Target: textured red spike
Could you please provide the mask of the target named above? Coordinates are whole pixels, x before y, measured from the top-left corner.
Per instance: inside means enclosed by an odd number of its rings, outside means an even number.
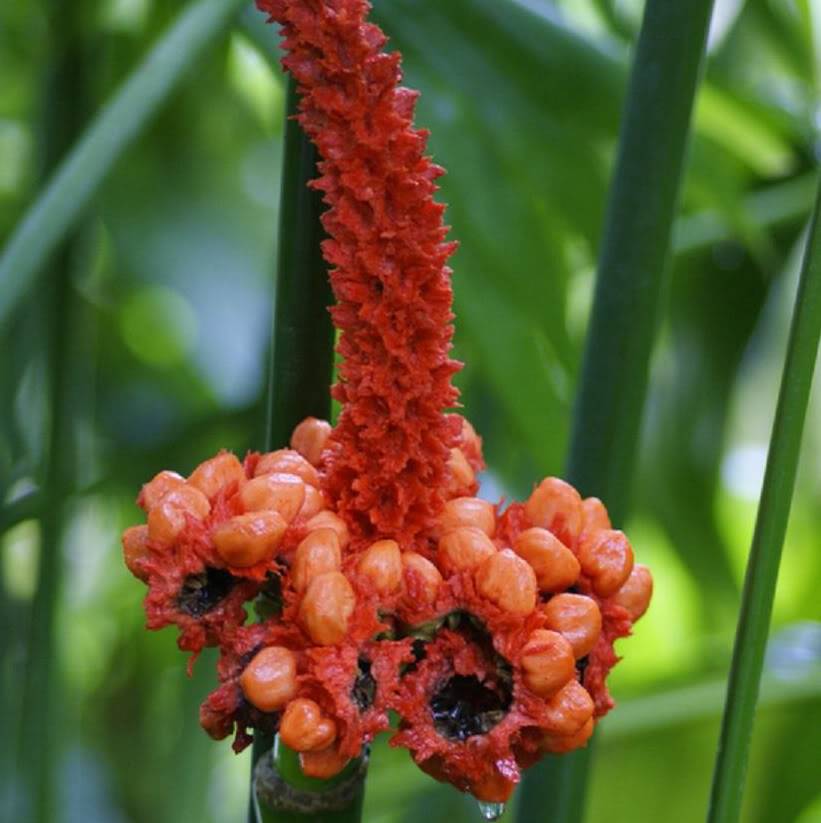
[[[296,78],[301,98],[299,122],[321,152],[320,177],[312,184],[323,193],[327,208],[322,220],[329,237],[322,249],[332,268],[330,279],[337,302],[331,313],[340,332],[339,351],[343,358],[333,396],[344,406],[334,433],[325,487],[356,537],[366,541],[389,535],[410,549],[440,509],[449,448],[456,444],[458,431],[444,412],[456,403],[458,395],[450,380],[461,365],[449,357],[453,332],[450,271],[446,263],[456,244],[444,242],[443,205],[434,202],[435,180],[443,171],[424,155],[427,133],[413,128],[412,117],[417,93],[401,87],[400,56],[380,52],[386,38],[376,26],[364,22],[371,5],[357,0],[318,3],[311,0],[260,0],[259,7],[281,25],[287,55],[282,63]]]

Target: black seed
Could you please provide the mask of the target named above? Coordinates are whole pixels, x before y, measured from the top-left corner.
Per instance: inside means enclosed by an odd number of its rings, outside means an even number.
[[[227,571],[209,567],[202,573],[186,577],[177,597],[177,603],[181,611],[192,617],[201,617],[216,607],[230,592],[236,581]]]
[[[512,702],[512,694],[504,684],[489,685],[481,683],[475,675],[467,676],[455,675],[444,684],[430,701],[436,731],[442,736],[450,739],[462,741],[471,736],[487,733],[503,719]]]
[[[351,693],[351,698],[361,711],[365,711],[373,705],[375,698],[377,684],[371,673],[371,662],[365,658],[359,658],[358,663],[358,674],[353,686]]]

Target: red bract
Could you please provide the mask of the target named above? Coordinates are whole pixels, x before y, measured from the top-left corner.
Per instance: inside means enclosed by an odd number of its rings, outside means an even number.
[[[586,744],[596,721],[613,706],[605,680],[617,659],[613,645],[647,609],[653,580],[645,567],[635,566],[628,538],[612,527],[603,504],[557,478],[544,478],[525,502],[503,507],[478,498],[477,474],[484,466],[480,439],[467,419],[448,411],[458,399],[450,380],[460,365],[449,358],[452,330],[449,254],[434,180],[443,172],[424,156],[426,134],[411,127],[416,93],[400,87],[399,54],[383,54],[384,34],[365,19],[369,6],[364,0],[260,0],[259,5],[283,28],[286,67],[296,78],[301,96],[299,120],[323,157],[315,186],[324,193],[325,254],[337,303],[332,310],[343,358],[334,395],[343,405],[337,426],[310,417],[295,428],[290,448],[240,460],[224,452],[200,465],[188,478],[164,471],[143,488],[139,498],[149,523],[126,530],[123,540],[126,565],[149,586],[145,604],[150,629],[177,624],[182,648],[196,653],[205,645],[219,646],[219,687],[202,703],[200,720],[209,735],[219,739],[234,733],[236,751],[248,745],[254,731],[273,732],[298,753],[306,775],[327,778],[340,771],[377,734],[388,729],[390,711],[400,719],[391,744],[406,747],[423,770],[489,802],[505,801],[525,768],[547,752],[562,753]]]

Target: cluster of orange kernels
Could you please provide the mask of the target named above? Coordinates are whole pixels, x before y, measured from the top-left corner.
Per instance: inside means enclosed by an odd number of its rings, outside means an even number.
[[[145,602],[150,628],[174,623],[181,629],[180,647],[197,653],[205,644],[220,646],[220,687],[203,702],[200,722],[215,739],[235,732],[237,750],[251,741],[247,729],[278,732],[283,742],[300,753],[304,773],[318,778],[334,775],[377,733],[389,727],[389,710],[401,719],[392,744],[407,747],[424,770],[488,801],[505,800],[525,767],[547,752],[566,752],[585,744],[597,719],[612,706],[604,678],[617,660],[612,646],[647,609],[653,585],[648,569],[634,565],[631,547],[622,532],[612,529],[604,506],[595,497],[583,501],[573,488],[557,478],[544,479],[524,504],[513,503],[500,515],[495,505],[475,497],[477,471],[482,467],[481,442],[468,422],[462,421],[459,446],[451,450],[444,506],[422,543],[409,549],[390,537],[366,541],[351,533],[321,491],[333,454],[330,424],[310,418],[295,429],[290,449],[246,457],[244,463],[224,452],[200,465],[188,479],[163,471],[144,487],[138,500],[148,515],[147,525],[129,528],[122,537],[127,566],[150,587]],[[254,600],[263,619],[250,623],[244,607]]]

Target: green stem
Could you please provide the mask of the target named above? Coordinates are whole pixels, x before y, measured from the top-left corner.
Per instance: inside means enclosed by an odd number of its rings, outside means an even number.
[[[0,506],[0,536],[6,531],[26,520],[37,516],[42,496],[38,490],[34,489],[25,493],[4,505]]]
[[[605,500],[614,522],[621,524],[626,516],[648,380],[649,362],[662,308],[673,220],[676,211],[694,98],[698,84],[713,0],[697,0],[687,4],[647,0],[630,80],[618,157],[605,226],[595,297],[577,398],[568,464],[568,479],[585,495],[596,495]],[[585,786],[591,752],[590,747],[562,757],[546,758],[525,777],[517,820],[575,823],[583,818]]]
[[[69,236],[52,257],[49,268],[52,287],[41,303],[45,309],[48,386],[47,448],[42,475],[42,503],[39,513],[41,532],[37,584],[28,617],[27,653],[22,682],[22,696],[18,732],[21,775],[25,793],[24,817],[38,823],[49,823],[56,816],[56,776],[60,753],[56,731],[61,691],[55,662],[55,619],[60,593],[63,564],[61,550],[65,502],[71,486],[74,462],[73,414],[74,388],[71,381],[72,363],[73,297],[72,273],[77,239]],[[88,64],[89,51],[82,34],[86,8],[83,2],[74,3],[68,11],[59,0],[50,0],[47,10],[50,61],[46,70],[45,109],[41,132],[41,164],[44,175],[52,170],[80,132],[87,108]],[[41,300],[33,300],[33,307],[39,308]]]
[[[753,724],[781,555],[794,488],[804,425],[821,332],[821,188],[812,221],[801,274],[756,524],[747,569],[713,781],[709,815],[709,823],[732,823],[739,820]]]
[[[320,194],[308,188],[306,184],[317,176],[316,150],[293,118],[298,109],[298,97],[293,80],[289,77],[280,212],[278,270],[275,290],[272,353],[269,377],[267,448],[286,446],[295,425],[309,415],[327,419],[330,415],[330,386],[332,375],[334,334],[328,310],[332,297],[320,245],[324,235],[320,221],[323,206]],[[289,823],[293,821],[317,819],[331,823],[354,823],[360,819],[365,780],[359,771],[352,777],[357,787],[352,800],[342,809],[322,809],[321,796],[336,785],[340,780],[323,781],[309,780],[301,774],[296,755],[277,743],[274,767],[288,786],[318,797],[320,809],[314,813],[272,808],[265,803],[253,780],[249,822],[257,823],[255,797],[259,804],[259,823]],[[253,768],[271,751],[273,739],[261,736],[254,741]],[[360,760],[350,768],[360,769]]]
[[[285,132],[280,214],[278,272],[274,302],[274,323],[269,382],[267,436],[270,449],[287,445],[294,426],[307,416],[326,418],[330,415],[330,389],[333,361],[333,330],[328,309],[333,300],[320,245],[324,235],[320,222],[322,207],[321,195],[307,187],[307,182],[317,177],[315,149],[292,116],[297,112],[298,99],[293,82],[289,77],[287,106],[288,116]]]
[[[227,28],[235,14],[248,0],[199,0],[190,4],[95,119],[57,169],[9,239],[0,258],[0,328],[41,271],[49,256],[79,218],[114,164],[148,124],[155,113],[176,87],[187,70],[221,32]]]

